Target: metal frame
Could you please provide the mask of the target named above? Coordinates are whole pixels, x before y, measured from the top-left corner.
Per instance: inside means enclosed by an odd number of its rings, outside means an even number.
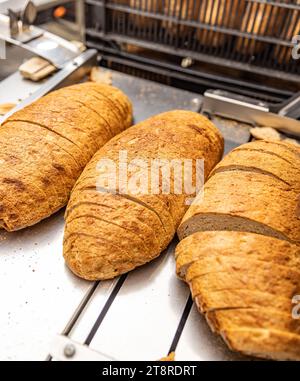
[[[160,1],[156,0],[86,0],[86,40],[88,46],[98,47],[103,53],[109,53],[110,60],[118,62],[122,58],[132,62],[133,67],[142,59],[147,61],[142,52],[130,55],[123,46],[128,44],[157,53],[168,54],[173,77],[185,75],[187,82],[193,80],[186,78],[191,75],[204,84],[205,72],[188,65],[181,64],[177,57],[189,58],[190,63],[197,61],[231,70],[236,68],[236,72],[243,75],[224,74],[212,76],[212,81],[217,82],[216,86],[207,86],[232,91],[236,91],[226,80],[230,81],[240,89],[239,93],[249,96],[256,96],[275,104],[286,100],[298,89],[300,66],[296,60],[287,59],[293,46],[290,35],[294,32],[300,33],[300,0],[293,0],[286,4],[283,0],[272,1],[260,0],[226,0],[222,3],[218,0],[214,1],[212,6],[211,0],[203,0],[199,9],[199,0]],[[264,91],[255,76],[264,76],[270,79],[282,79],[283,85],[271,86]],[[239,14],[242,22],[233,24],[228,18],[235,9],[240,9]],[[166,64],[158,57],[145,63],[161,69]],[[266,21],[257,25],[253,22],[259,16]],[[296,90],[292,91],[287,82],[293,83]],[[234,8],[238,2],[240,8]],[[193,7],[194,13],[188,10]],[[254,80],[250,80],[253,73]],[[166,5],[160,8],[159,4]],[[180,63],[174,64],[174,60]],[[280,94],[281,90],[286,94]],[[225,3],[226,7],[221,6]]]

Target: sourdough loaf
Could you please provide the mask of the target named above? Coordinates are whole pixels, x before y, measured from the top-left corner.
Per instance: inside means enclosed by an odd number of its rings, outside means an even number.
[[[249,355],[280,360],[292,359],[299,360],[300,320],[293,314],[295,305],[291,302],[295,296],[300,294],[300,229],[299,206],[300,178],[300,150],[296,147],[282,142],[258,141],[240,146],[227,155],[214,169],[204,187],[204,193],[199,196],[186,214],[178,230],[179,236],[182,240],[176,248],[176,269],[178,276],[189,284],[192,294],[198,308],[205,316],[212,330],[221,335],[231,349]]]
[[[129,185],[132,180],[138,179],[137,186],[143,177],[153,180],[150,163],[157,159],[163,160],[163,167],[167,168],[171,160],[193,159],[191,178],[196,181],[196,159],[205,159],[204,178],[207,178],[210,172],[220,159],[223,151],[223,140],[219,132],[209,120],[196,113],[180,110],[175,110],[153,117],[125,131],[114,138],[97,152],[85,169],[74,187],[66,213],[66,225],[64,241],[64,256],[68,265],[75,274],[90,280],[111,278],[131,270],[157,257],[168,245],[175,233],[181,219],[188,207],[186,199],[195,196],[194,190],[191,194],[184,190],[177,193],[173,183],[178,184],[178,175],[170,169],[170,189],[165,188],[164,179],[160,175],[154,192],[151,181],[146,181],[146,188],[124,188],[123,177],[119,175],[119,169],[124,163],[120,153],[126,153],[127,168],[125,174]],[[112,168],[107,168],[103,160],[115,163],[117,171]],[[115,180],[113,189],[108,179],[111,178]],[[142,168],[137,160],[147,164]]]
[[[49,216],[64,206],[68,200],[72,189],[83,169],[96,151],[115,135],[122,131],[130,125],[132,117],[131,104],[127,97],[119,90],[110,86],[87,83],[64,88],[53,92],[14,114],[6,120],[0,128],[0,160],[1,164],[0,187],[0,227],[10,231],[21,229],[34,224]]]

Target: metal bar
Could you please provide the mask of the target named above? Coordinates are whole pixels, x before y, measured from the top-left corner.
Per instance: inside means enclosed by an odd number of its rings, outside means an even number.
[[[122,275],[116,285],[108,299],[104,307],[99,315],[90,332],[86,339],[84,344],[89,345],[93,339],[98,330],[108,311],[113,302],[121,288],[125,281],[126,280],[127,274],[123,275]]]
[[[213,115],[216,115],[254,125],[264,127],[266,126],[274,128],[292,135],[298,137],[300,136],[300,122],[293,119],[269,112],[269,108],[262,104],[254,103],[251,99],[250,101],[238,95],[220,91],[214,91],[208,90],[205,94],[203,106],[203,111]]]
[[[181,335],[183,331],[188,318],[193,305],[193,301],[191,295],[190,295],[188,299],[184,310],[177,329],[171,345],[169,351],[169,353],[174,352],[176,351]]]
[[[146,64],[141,63],[129,60],[130,59],[120,58],[113,56],[103,54],[103,60],[107,60],[116,62],[122,64],[126,65],[131,68],[137,68],[143,70],[148,70],[148,71],[156,74],[159,72],[161,75],[185,81],[191,81],[195,84],[201,85],[207,87],[212,87],[212,81],[201,77],[190,76],[184,73],[179,73],[173,69],[173,70],[155,67],[152,65],[147,66]],[[217,82],[216,79],[213,83],[215,86],[215,88],[220,88],[224,90],[230,91],[234,91],[240,94],[251,96],[255,98],[257,97],[257,92],[255,91],[248,90],[244,88],[227,85],[221,82]],[[271,96],[264,96],[268,101],[276,103],[283,101],[283,98],[270,95]],[[264,98],[263,94],[261,94],[261,99]]]
[[[138,15],[147,17],[151,17],[163,21],[168,21],[176,24],[177,18],[170,16],[168,16],[158,13],[155,14],[148,11],[133,9],[135,8],[130,8],[123,5],[109,3],[107,6],[109,9],[122,11],[134,15]],[[187,26],[205,29],[206,30],[210,30],[218,32],[222,32],[226,34],[242,37],[252,37],[249,33],[242,32],[235,29],[215,26],[205,23],[199,22],[192,20],[181,20],[181,24]],[[292,43],[276,38],[261,36],[254,36],[258,41],[267,42],[284,46],[292,46]],[[101,6],[101,2],[97,2],[93,5]],[[91,0],[88,1],[91,2]]]
[[[71,332],[80,317],[96,290],[100,282],[94,282],[90,287],[90,288],[86,293],[82,300],[74,312],[72,316],[66,326],[62,332],[61,336],[68,336]],[[46,358],[45,361],[52,361],[53,357],[50,353]]]
[[[66,336],[70,334],[75,325],[86,306],[95,292],[100,282],[99,281],[93,283],[88,291],[75,311],[69,322],[67,324],[64,330],[62,331],[62,335]]]
[[[279,72],[280,71],[267,68],[263,68],[256,66],[251,66],[235,61],[207,55],[206,54],[193,52],[183,49],[179,49],[175,51],[171,48],[155,43],[143,41],[132,38],[125,37],[117,35],[110,35],[109,40],[111,39],[120,43],[126,42],[138,46],[143,47],[147,49],[159,51],[168,53],[172,53],[182,57],[186,57],[188,56],[196,60],[197,60],[229,68],[233,68],[252,73],[262,74],[268,77],[275,78],[279,78],[285,80],[294,82],[299,84],[299,75]],[[105,36],[100,33],[92,31],[88,31],[87,33],[105,40]],[[87,45],[96,47],[97,45],[95,42],[91,42]],[[153,63],[159,64],[160,63],[154,60],[153,59]],[[232,81],[232,79],[228,78],[228,82]],[[138,60],[141,57],[135,56]],[[215,78],[213,75],[211,78]],[[100,44],[98,46],[100,49]],[[195,74],[197,73],[195,70]]]

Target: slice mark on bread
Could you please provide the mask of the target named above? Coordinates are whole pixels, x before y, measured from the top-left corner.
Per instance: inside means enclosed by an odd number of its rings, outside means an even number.
[[[238,254],[240,258],[247,258],[260,260],[266,262],[270,262],[292,268],[300,268],[300,249],[297,245],[292,245],[288,248],[288,242],[279,240],[282,245],[277,245],[277,247],[272,246],[272,242],[269,240],[265,241],[267,246],[269,243],[268,251],[263,247],[254,247],[251,249],[252,242],[246,247],[237,243],[235,248],[233,245],[229,250],[229,245],[222,249],[214,242],[209,245],[205,245],[205,236],[201,242],[201,234],[195,233],[194,234],[186,238],[177,246],[176,253],[176,272],[179,277],[184,280],[188,269],[195,263],[203,258],[230,257],[235,256]],[[188,244],[188,240],[196,235],[197,237],[194,242]],[[271,238],[266,236],[258,235],[258,237],[265,238]],[[235,232],[230,231],[236,239],[237,239]],[[220,232],[215,232],[217,238],[217,233],[221,234],[225,232],[218,231]],[[196,240],[199,236],[198,244],[196,244]],[[258,242],[255,244],[259,245],[262,242]],[[225,243],[220,241],[220,245]]]
[[[264,149],[252,148],[239,148],[235,149],[235,152],[246,151],[251,151],[258,152],[271,155],[279,158],[285,161],[290,165],[296,169],[300,169],[295,166],[295,163],[287,159],[285,156],[281,155],[278,154],[272,151],[268,151]]]
[[[276,145],[286,149],[287,150],[296,155],[300,158],[300,148],[297,147],[297,146],[286,143],[282,141],[263,141],[263,143],[271,145]]]
[[[67,223],[71,226],[72,223],[77,220],[81,220],[87,218],[88,218],[102,222],[104,222],[108,225],[112,225],[125,231],[126,231],[132,235],[134,235],[140,242],[140,246],[144,248],[142,252],[148,253],[150,258],[155,258],[160,252],[160,246],[157,240],[155,242],[151,240],[152,244],[151,247],[147,245],[145,245],[149,240],[142,233],[137,231],[136,229],[132,229],[127,227],[120,223],[115,222],[101,217],[89,214],[85,214],[83,213],[67,221]],[[146,225],[140,223],[140,228],[141,228]],[[147,227],[149,231],[149,227],[147,226]]]
[[[44,195],[50,210],[50,204],[48,194],[41,188],[43,187],[38,186],[36,181],[31,181],[31,184],[34,188],[39,190]],[[4,169],[2,165],[1,168],[1,172],[3,169],[4,174],[6,174],[8,169],[13,172],[17,174],[18,178],[22,179],[23,177],[24,179],[24,174],[16,169],[17,168],[13,168],[9,167]],[[33,174],[32,178],[29,180],[33,180],[38,179],[38,181],[42,182],[42,180],[38,178]],[[1,173],[0,178],[0,184],[3,176]],[[55,188],[52,190],[56,191]]]
[[[65,220],[69,218],[68,217],[71,213],[71,212],[79,207],[86,205],[91,205],[100,206],[109,209],[115,209],[114,206],[110,206],[105,204],[98,203],[90,201],[81,201],[75,204],[74,204],[66,210],[65,217],[64,215]]]
[[[91,208],[94,206],[101,216],[101,219],[104,220],[103,215],[101,215],[101,208],[107,209],[108,211],[113,212],[111,211],[117,212],[119,209],[112,206],[94,202],[82,202],[82,201],[72,205],[66,212],[65,217],[66,222],[69,223],[74,219],[73,214],[78,217],[98,217],[95,214],[91,215],[93,211]],[[132,229],[125,227],[123,223],[122,225],[115,223],[115,224],[134,233],[138,235],[137,230],[135,223],[138,223],[139,228],[141,231],[144,230],[148,232],[147,237],[151,240],[155,241],[159,247],[158,241],[157,232],[152,224],[147,224],[139,216],[135,215],[131,222],[133,225]],[[90,206],[89,214],[86,214],[86,212],[80,212],[80,209],[85,206]],[[118,213],[111,218],[117,219],[119,218]],[[121,222],[124,222],[128,224],[128,222],[122,218]],[[109,220],[108,222],[114,223],[114,220]],[[151,244],[151,241],[148,243]]]
[[[94,210],[93,214],[102,216],[111,214],[112,218],[120,218],[125,221],[128,216],[134,217],[134,220],[139,221],[147,230],[151,229],[153,232],[153,238],[158,240],[163,248],[166,243],[165,237],[166,233],[156,213],[141,204],[117,194],[107,193],[101,193],[89,189],[78,193],[75,193],[68,206],[66,214],[67,215],[69,209],[73,208],[68,216],[79,214],[81,210],[87,209]],[[74,206],[84,201],[91,201],[93,204],[81,204],[81,208],[73,209]],[[101,205],[104,204],[110,208],[102,209]],[[168,219],[166,214],[164,221]],[[170,226],[166,227],[170,230]],[[123,209],[124,213],[121,213]]]
[[[145,203],[137,198],[136,198],[131,195],[126,194],[122,193],[116,193],[117,195],[125,198],[129,200],[139,204],[148,209],[152,212],[155,213],[159,220],[164,230],[166,231],[166,229],[162,220],[160,216],[156,211],[156,210],[151,207],[150,205]],[[96,188],[91,186],[87,186],[80,189],[81,191],[88,190],[96,190]],[[102,191],[105,193],[110,193],[114,194],[115,192],[106,188],[102,188]]]
[[[69,93],[74,96],[74,92],[82,96],[75,99],[74,98],[74,102],[80,103],[84,107],[88,109],[97,115],[100,119],[104,121],[106,125],[105,129],[109,132],[111,132],[111,138],[120,132],[121,132],[119,128],[122,124],[124,124],[122,119],[116,113],[114,109],[114,105],[112,106],[110,102],[103,96],[101,98],[96,96],[92,93],[93,89],[90,89],[89,92],[83,95],[81,91],[76,89],[71,88],[67,88]],[[102,113],[97,110],[99,106],[99,110],[106,109],[110,111],[111,115],[105,114],[109,117],[112,118],[114,122],[114,126],[106,119]],[[93,102],[94,99],[97,102]],[[101,103],[101,108],[100,106]]]
[[[109,104],[111,112],[113,113],[116,119],[118,119],[119,123],[121,123],[123,122],[122,118],[123,114],[118,107],[110,98],[103,94],[95,91],[95,89],[91,89],[89,92],[89,95],[100,101],[101,101],[105,100],[106,104]],[[119,113],[115,111],[118,109]]]
[[[117,88],[110,86],[98,84],[93,84],[89,82],[90,83],[82,84],[82,85],[92,89],[98,94],[104,96],[111,101],[114,106],[118,109],[120,113],[125,119],[132,114],[132,106],[129,102],[128,99],[125,98],[123,93]],[[77,85],[74,85],[73,87],[74,91],[78,89]]]
[[[35,110],[33,106],[30,110],[24,109],[19,111],[10,117],[5,123],[24,120],[29,121],[28,124],[34,122],[36,126],[38,124],[51,127],[53,134],[57,133],[63,136],[63,138],[69,140],[74,148],[74,154],[76,154],[77,158],[80,162],[81,167],[84,167],[99,147],[94,138],[99,135],[99,141],[103,134],[99,130],[97,134],[95,126],[97,123],[98,117],[94,122],[89,129],[94,132],[92,134],[85,129],[81,129],[83,120],[76,120],[76,115],[70,115],[71,111],[69,109],[69,114],[59,112],[59,105],[56,106],[57,111],[52,110],[48,104],[49,110],[46,104],[42,110],[43,111]],[[108,135],[104,140],[109,139]]]
[[[107,127],[105,127],[106,130],[110,137],[113,137],[114,135],[112,131],[111,127],[104,117],[97,111],[94,108],[87,104],[78,100],[75,101],[79,104],[80,104],[91,111],[97,114],[99,118],[103,120],[105,123]]]
[[[79,146],[74,142],[68,138],[62,135],[55,130],[53,130],[47,126],[33,121],[28,120],[14,119],[13,122],[18,123],[27,123],[45,129],[50,132],[57,135],[73,144],[80,150],[83,148]],[[71,157],[75,163],[77,167],[78,165],[78,163],[70,153],[60,146],[53,142],[56,145]]]
[[[246,264],[247,265],[259,272],[264,271],[266,274],[272,270],[287,274],[296,276],[297,274],[299,277],[299,286],[300,284],[300,269],[298,270],[294,268],[289,267],[285,265],[275,263],[261,259],[252,258],[248,257],[241,257],[235,252],[232,256],[211,256],[203,257],[194,262],[189,268],[186,275],[186,281],[189,282],[198,277],[204,275],[208,274],[212,272],[221,272],[231,270],[235,273],[237,269],[240,270],[240,269],[248,271]],[[275,273],[274,278],[278,275]],[[250,275],[251,273],[250,269],[249,271]],[[238,275],[244,275],[242,273]]]
[[[49,163],[49,159],[47,155],[47,150],[45,150],[45,140],[43,141],[44,136],[40,133],[39,137],[30,133],[31,137],[14,135],[11,129],[4,132],[9,134],[6,137],[6,144],[10,145],[9,137],[14,139],[14,144],[18,143],[17,147],[15,147],[14,153],[19,161],[20,170],[26,161],[26,173],[29,173],[37,171],[37,164],[42,167]],[[61,194],[65,204],[68,198],[67,193],[68,193],[65,180],[71,176],[65,170],[62,175],[62,166],[56,164],[60,162],[56,160],[52,161],[50,160],[50,166],[47,167],[47,174],[44,168],[44,176],[43,181],[45,182],[45,186],[48,186],[49,179],[52,177],[52,171],[54,171],[59,178],[60,182],[64,186],[57,186],[57,184],[53,184],[55,190],[55,194]],[[23,151],[25,148],[25,153],[28,153],[33,146],[35,151],[39,153],[36,158],[29,161],[28,160]],[[55,147],[69,156],[68,152],[64,151],[59,144],[52,140],[48,142],[47,138],[46,141],[52,148],[51,154],[54,154],[53,146]],[[49,133],[50,136],[49,130],[46,133],[46,138]],[[36,145],[40,145],[39,149],[37,149]],[[19,140],[21,140],[21,144],[18,144]],[[7,158],[8,160],[11,156],[10,154]],[[46,159],[46,164],[42,161]],[[4,134],[2,131],[1,138]],[[19,152],[15,152],[17,148]],[[4,155],[4,151],[2,151],[2,155]],[[46,130],[42,129],[43,133]],[[6,152],[5,154],[5,160],[6,158]]]
[[[263,307],[259,308],[255,307],[253,308],[225,308],[212,311],[206,313],[206,318],[213,331],[218,332],[228,328],[252,328],[275,329],[287,333],[300,334],[300,321],[292,318],[291,313],[283,312],[270,308]]]
[[[180,240],[194,233],[201,231],[236,231],[254,233],[269,236],[283,240],[293,243],[297,243],[290,239],[284,234],[262,223],[249,219],[245,217],[233,216],[228,214],[212,213],[201,213],[190,218],[187,222],[183,224],[178,233]],[[196,219],[197,221],[192,221],[192,219]]]
[[[86,214],[82,214],[73,218],[68,221],[69,225],[72,226],[72,222],[73,223],[77,221],[82,221],[85,219],[89,219],[101,222],[103,222],[109,226],[110,225],[112,225],[118,228],[119,229],[124,230],[133,235],[139,240],[142,247],[144,247],[146,252],[147,252],[146,248],[145,247],[144,242],[138,234],[130,229],[113,221],[108,220],[104,218],[102,218],[98,216]]]
[[[210,177],[214,176],[214,174],[222,172],[237,171],[243,171],[247,172],[258,173],[275,178],[277,180],[291,187],[292,185],[271,172],[254,167],[250,166],[242,165],[229,165],[225,166],[221,166],[211,172]]]
[[[241,262],[235,261],[235,263],[229,264],[226,266],[219,266],[215,269],[211,268],[202,269],[198,274],[191,274],[192,279],[189,283],[193,298],[198,295],[205,294],[213,292],[239,289],[265,292],[274,295],[283,295],[291,300],[294,296],[298,294],[300,290],[300,275],[299,271],[288,269],[282,266],[276,265],[270,265],[268,270],[263,270],[256,268],[251,270],[247,261]],[[258,261],[256,261],[255,265],[267,268],[266,264]],[[273,277],[271,271],[274,266],[281,273],[275,273]]]
[[[290,299],[287,297],[277,295],[276,298],[270,293],[257,290],[227,288],[223,290],[209,291],[201,290],[201,293],[195,293],[195,302],[200,312],[205,313],[209,311],[212,311],[230,307],[239,308],[248,308],[255,307],[259,308],[264,307],[270,308],[290,314],[292,313],[293,306]]]

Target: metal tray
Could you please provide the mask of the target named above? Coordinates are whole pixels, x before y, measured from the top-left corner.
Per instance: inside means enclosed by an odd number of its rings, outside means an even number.
[[[62,211],[31,228],[15,233],[0,232],[0,287],[1,291],[0,328],[1,332],[0,351],[0,360],[76,360],[81,359],[156,360],[168,354],[170,350],[176,350],[176,360],[234,360],[242,358],[228,350],[219,338],[212,334],[204,320],[196,310],[191,301],[188,287],[175,276],[175,266],[173,253],[176,241],[156,260],[126,275],[111,281],[91,283],[75,277],[65,266],[62,256],[62,244],[64,224]],[[113,72],[113,84],[124,90],[133,101],[135,123],[161,111],[179,108],[199,111],[202,100],[199,95]],[[245,126],[224,124],[221,119],[215,121],[226,138],[226,151],[249,140],[249,131]]]

